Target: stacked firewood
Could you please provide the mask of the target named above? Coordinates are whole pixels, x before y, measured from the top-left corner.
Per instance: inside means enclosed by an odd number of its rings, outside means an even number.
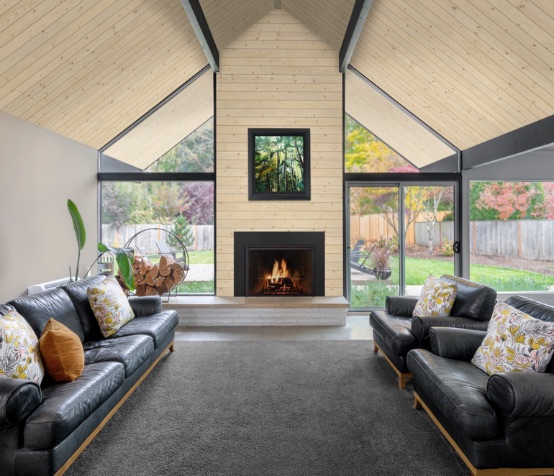
[[[184,270],[180,264],[176,263],[174,257],[167,255],[162,255],[158,264],[152,264],[148,258],[136,254],[133,265],[133,272],[135,280],[136,292],[136,296],[141,296],[162,295],[170,291],[182,281]]]

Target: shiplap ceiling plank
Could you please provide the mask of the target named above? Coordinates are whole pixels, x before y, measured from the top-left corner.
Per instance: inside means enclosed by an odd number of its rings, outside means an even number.
[[[42,102],[50,104],[45,119],[56,114],[48,96],[55,95],[63,102],[54,106],[63,111],[69,104],[72,95],[88,83],[103,81],[111,87],[115,85],[110,81],[110,76],[119,76],[119,69],[126,70],[131,66],[140,66],[140,62],[152,60],[142,54],[154,48],[148,38],[160,27],[164,27],[179,10],[177,6],[168,11],[162,8],[155,12],[148,10],[121,29],[115,35],[109,30],[99,37],[97,45],[88,45],[84,48],[94,48],[95,57],[92,61],[83,51],[77,53],[69,68],[60,67],[52,76],[56,75],[55,79],[45,88],[33,94],[32,109],[36,116],[30,118],[36,120],[44,116],[44,112],[36,106]],[[158,38],[163,41],[177,30],[172,31],[168,28],[163,28]],[[137,27],[149,17],[151,24],[147,29]],[[79,99],[79,104],[83,104],[94,99],[89,95]],[[73,78],[80,78],[72,83],[71,87],[67,87],[67,80]],[[26,114],[25,104],[21,104],[16,112],[20,111]],[[119,56],[114,56],[119,51],[123,53]],[[40,84],[35,89],[40,90]]]
[[[458,42],[454,43],[443,37],[439,28],[433,29],[433,35],[425,34],[426,30],[421,28],[430,17],[424,17],[418,12],[414,10],[412,18],[407,17],[402,10],[398,9],[392,3],[386,7],[390,8],[386,22],[389,27],[395,17],[407,22],[411,19],[417,23],[407,26],[404,34],[408,37],[408,41],[413,38],[416,40],[415,44],[406,43],[407,47],[416,48],[422,56],[423,64],[427,64],[429,69],[439,67],[439,71],[433,71],[434,76],[438,76],[440,71],[441,81],[453,91],[458,91],[465,98],[476,102],[482,111],[488,115],[497,115],[499,128],[516,128],[521,121],[532,120],[534,116],[527,109],[533,105],[528,102],[515,91],[512,97],[517,96],[521,103],[515,107],[509,102],[503,101],[503,95],[509,85],[505,78],[498,76],[493,69],[481,67],[481,62],[475,61],[468,72],[466,64],[458,59],[465,53],[457,48]],[[432,41],[436,36],[438,40],[433,51],[427,50],[425,46],[428,41]],[[459,43],[464,38],[458,38]],[[458,54],[452,55],[453,51]]]
[[[509,50],[503,49],[498,50],[499,46],[492,37],[490,41],[482,41],[476,38],[474,32],[479,32],[480,27],[465,16],[460,15],[463,21],[452,15],[449,11],[442,8],[442,4],[431,2],[429,6],[430,15],[436,15],[440,22],[436,25],[444,24],[452,34],[457,36],[455,41],[463,42],[464,48],[468,56],[473,56],[478,62],[489,66],[489,70],[495,70],[509,82],[508,89],[511,93],[518,88],[514,88],[512,78],[516,78],[519,84],[523,89],[523,94],[532,94],[531,98],[544,98],[546,104],[552,104],[554,99],[551,86],[538,84],[528,76],[524,62],[518,62],[518,59],[513,57]]]
[[[103,152],[109,156],[142,169],[147,167],[177,144],[210,118],[214,114],[213,93],[213,76],[211,72],[206,72],[183,90],[170,101],[161,107],[113,145]]]
[[[405,0],[376,0],[351,62],[354,67],[451,142],[464,149],[493,138],[554,114],[553,75],[554,54],[549,46],[553,40],[552,31],[543,28],[530,19],[530,15],[543,16],[542,25],[550,25],[552,20],[541,7],[550,8],[547,0],[521,1],[477,0],[422,0],[416,3]]]
[[[236,38],[249,26],[253,24],[274,8],[274,0],[200,0],[201,6],[217,46],[220,50],[225,47]]]
[[[206,60],[180,4],[170,0],[92,0],[68,1],[44,0],[29,10],[18,4],[5,12],[0,25],[7,25],[0,34],[0,109],[8,113],[94,147],[98,149],[136,120],[205,66]]]
[[[180,3],[174,0],[0,0],[0,110],[97,148],[102,146],[200,70],[207,62]],[[350,64],[456,146],[465,149],[554,114],[554,0],[375,0]],[[279,11],[274,0],[199,0],[219,50],[233,43],[227,54],[227,79],[241,73],[250,74],[238,91],[228,90],[222,100],[233,101],[233,92],[263,92],[265,86],[252,75],[255,66],[262,76],[270,72],[280,51],[288,51],[289,75],[300,78],[309,73],[302,63],[310,51],[336,50],[338,55],[355,0],[281,0]],[[271,11],[274,19],[290,14],[322,39],[315,39],[298,25],[285,21],[278,27],[263,17]],[[321,60],[321,74],[316,75],[317,90],[333,92],[336,85],[326,83],[323,70],[329,66],[329,59]],[[268,126],[297,120],[293,110],[282,117],[262,117]],[[285,102],[292,108],[298,99],[293,81]],[[288,45],[299,40],[304,46],[298,54]],[[325,117],[313,118],[324,125]],[[232,121],[242,121],[239,113]],[[264,100],[272,101],[271,92]]]
[[[338,51],[339,51],[343,41],[348,23],[356,0],[282,0],[282,8],[289,12],[314,32],[324,39]]]
[[[64,27],[64,40],[58,45],[56,35],[48,40],[56,47],[49,49],[47,43],[41,42],[47,49],[39,48],[33,56],[40,56],[37,62],[29,61],[23,53],[24,61],[20,61],[7,71],[6,78],[18,85],[17,89],[0,99],[0,105],[10,108],[13,113],[24,115],[29,108],[33,108],[35,112],[39,111],[39,101],[49,95],[53,95],[54,87],[66,87],[74,69],[82,66],[82,72],[95,66],[91,62],[87,51],[95,51],[97,56],[96,61],[97,65],[103,64],[101,53],[102,49],[114,44],[119,36],[113,34],[112,29],[119,32],[137,25],[136,20],[140,18],[141,10],[130,2],[117,14],[113,14],[106,18],[102,15],[99,20],[88,23],[95,28],[91,30],[81,22],[72,22]],[[113,2],[109,1],[102,5],[110,14],[113,10],[108,6]],[[68,96],[71,92],[68,87],[65,92]],[[94,39],[88,36],[94,31]],[[11,74],[18,74],[16,78],[11,78]],[[11,87],[10,83],[1,86]],[[20,55],[12,55],[16,58]]]
[[[100,28],[106,30],[115,26],[115,19],[124,16],[130,19],[133,6],[127,3],[122,9],[122,4],[114,4],[112,0],[102,0],[93,5],[91,9],[80,14],[77,19],[65,17],[71,21],[64,26],[61,22],[57,23],[59,30],[45,41],[37,34],[24,43],[17,53],[0,59],[0,75],[10,70],[10,77],[4,77],[4,81],[11,80],[17,80],[19,87],[23,86],[23,82],[38,74],[42,76],[54,69],[56,62],[47,63],[50,51],[55,48],[60,53],[59,62],[66,61],[82,48],[87,42],[86,37],[90,32]],[[75,41],[75,35],[78,31],[80,36],[79,41]],[[23,73],[31,67],[30,72],[26,75]],[[78,15],[79,9],[74,9]]]
[[[436,137],[416,121],[375,90],[356,74],[351,71],[346,71],[345,109],[348,114],[417,167],[423,167],[455,153],[450,147]]]

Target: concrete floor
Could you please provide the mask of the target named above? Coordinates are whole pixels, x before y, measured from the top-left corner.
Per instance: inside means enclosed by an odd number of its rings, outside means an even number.
[[[369,324],[368,315],[355,314],[347,316],[346,326],[254,326],[246,327],[224,326],[194,326],[178,327],[175,338],[176,341],[241,341],[264,340],[372,340],[372,330]]]

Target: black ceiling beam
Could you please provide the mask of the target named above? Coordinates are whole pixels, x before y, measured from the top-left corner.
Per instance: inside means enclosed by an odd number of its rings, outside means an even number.
[[[366,20],[374,0],[356,0],[353,9],[346,31],[339,53],[339,70],[343,73],[345,72],[349,64],[357,43],[362,32]]]
[[[501,160],[554,143],[554,115],[553,115],[520,128],[462,151],[462,169],[467,170]]]
[[[199,0],[181,0],[181,3],[187,15],[195,33],[213,71],[218,73],[219,69],[219,52],[199,2]]]

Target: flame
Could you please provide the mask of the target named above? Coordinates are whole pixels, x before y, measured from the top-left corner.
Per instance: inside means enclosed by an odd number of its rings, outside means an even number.
[[[289,276],[288,270],[287,268],[287,264],[284,258],[281,261],[280,266],[278,260],[274,260],[273,268],[271,274],[266,276],[267,280],[272,283],[277,283],[281,279]]]

